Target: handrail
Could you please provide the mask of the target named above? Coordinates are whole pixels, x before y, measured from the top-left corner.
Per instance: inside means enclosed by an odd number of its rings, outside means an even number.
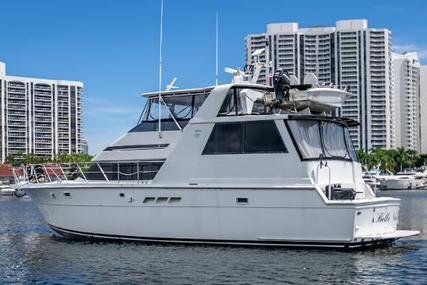
[[[48,177],[49,182],[53,182],[52,181],[49,174],[48,175],[48,171],[45,164],[44,166],[43,164],[43,168],[45,172],[47,177]]]
[[[77,162],[50,164],[28,164],[21,167],[22,176],[18,177],[15,169],[13,169],[14,177],[17,184],[19,184],[23,181],[30,183],[35,183],[39,184],[47,182],[51,183],[55,182],[60,183],[80,177],[88,184],[91,180],[91,174],[95,181],[99,179],[100,174],[105,182],[110,183],[112,178],[119,183],[122,181],[136,181],[136,183],[151,181],[146,175],[144,178],[144,174],[148,175],[151,177],[158,172],[158,169],[151,170],[144,170],[144,165],[141,163],[146,163],[150,166],[160,166],[165,160],[134,160],[132,161],[104,161],[100,162],[96,161],[76,163]],[[127,172],[122,169],[125,167],[129,167],[129,163],[131,165]],[[43,173],[37,172],[36,171],[42,169]],[[102,167],[108,167],[106,169]]]
[[[331,200],[332,194],[331,196],[332,191],[331,179],[331,170],[326,161],[325,165],[322,160],[318,165],[316,171],[316,182],[319,186],[319,170],[324,167],[328,169],[328,199]]]
[[[76,164],[77,166],[79,171],[83,177],[86,182],[88,182],[87,178],[86,177],[78,163]]]
[[[96,164],[102,173],[107,182],[110,182],[106,175],[105,174],[103,170],[97,161]]]
[[[14,168],[12,168],[12,172],[14,177],[15,183],[19,184],[17,185],[20,186],[21,186],[20,181],[17,176]]]

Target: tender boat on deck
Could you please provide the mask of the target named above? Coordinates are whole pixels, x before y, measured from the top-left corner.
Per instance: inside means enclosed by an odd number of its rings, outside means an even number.
[[[188,243],[282,246],[315,246],[351,248],[389,243],[399,238],[416,235],[417,231],[397,230],[399,206],[399,199],[376,196],[362,178],[362,171],[351,142],[348,127],[355,126],[356,122],[319,112],[319,104],[298,106],[286,98],[279,104],[274,103],[277,91],[273,87],[243,82],[212,87],[145,94],[147,103],[139,124],[99,154],[91,166],[74,166],[80,177],[71,181],[57,171],[45,167],[44,177],[36,177],[21,186],[38,205],[49,225],[55,232],[67,238],[78,238]],[[326,112],[336,107],[328,97]],[[333,90],[334,95],[346,96],[345,91]]]

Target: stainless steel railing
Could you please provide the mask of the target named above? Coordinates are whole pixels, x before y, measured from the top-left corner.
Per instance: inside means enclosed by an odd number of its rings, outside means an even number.
[[[26,164],[21,167],[12,169],[13,174],[16,184],[20,186],[27,183],[52,183],[54,182],[61,183],[78,179],[87,183],[95,181],[104,181],[108,183],[117,182],[117,183],[124,182],[148,183],[152,180],[159,170],[164,161],[162,160],[137,160],[133,161],[104,161],[100,162],[96,161],[80,163],[66,163]]]

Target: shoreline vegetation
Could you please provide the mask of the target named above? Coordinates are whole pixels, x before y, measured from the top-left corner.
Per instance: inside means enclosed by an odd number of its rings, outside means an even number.
[[[23,164],[31,164],[54,163],[71,163],[90,162],[93,158],[93,156],[88,154],[82,153],[77,153],[65,154],[67,153],[60,154],[53,158],[47,157],[43,157],[35,155],[36,154],[21,154],[16,157],[12,155],[8,155],[5,160],[4,164],[10,164],[14,166],[19,166]]]
[[[378,148],[367,151],[363,149],[357,150],[357,155],[361,164],[364,166],[365,170],[370,170],[374,168],[377,168],[384,172],[390,172],[395,173],[400,172],[407,168],[417,168],[425,166],[427,162],[427,155],[420,154],[418,151],[401,147],[394,149],[382,149]]]

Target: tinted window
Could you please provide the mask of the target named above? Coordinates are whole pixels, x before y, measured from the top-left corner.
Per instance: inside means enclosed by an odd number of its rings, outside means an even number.
[[[157,121],[143,121],[136,126],[128,132],[141,132],[158,131],[159,123],[158,119]],[[161,129],[162,131],[166,131],[179,130],[179,129],[175,122],[171,119],[162,119],[161,122]],[[189,120],[190,119],[180,119],[176,121],[178,122],[182,129],[183,128],[188,124]]]
[[[206,155],[211,154],[233,154],[256,153],[270,153],[287,152],[286,148],[274,122],[275,121],[255,121],[251,122],[225,123],[219,123],[215,125],[202,154]]]
[[[238,114],[236,112],[236,106],[235,94],[235,89],[233,88],[231,88],[227,94],[221,107],[219,111],[218,116],[234,115]]]
[[[267,153],[282,152],[286,152],[286,148],[274,122],[275,121],[255,121],[251,122],[245,122],[245,128],[244,153]]]
[[[105,174],[109,180],[152,180],[155,176],[161,167],[164,162],[156,162],[140,161],[138,162],[119,162],[121,163],[113,162],[99,162],[104,174],[103,174],[99,168],[96,164],[91,164],[89,168],[84,170],[85,175],[88,180],[105,180],[104,173]]]
[[[222,123],[215,125],[203,152],[203,154],[225,154],[242,153],[243,126],[242,123]]]

